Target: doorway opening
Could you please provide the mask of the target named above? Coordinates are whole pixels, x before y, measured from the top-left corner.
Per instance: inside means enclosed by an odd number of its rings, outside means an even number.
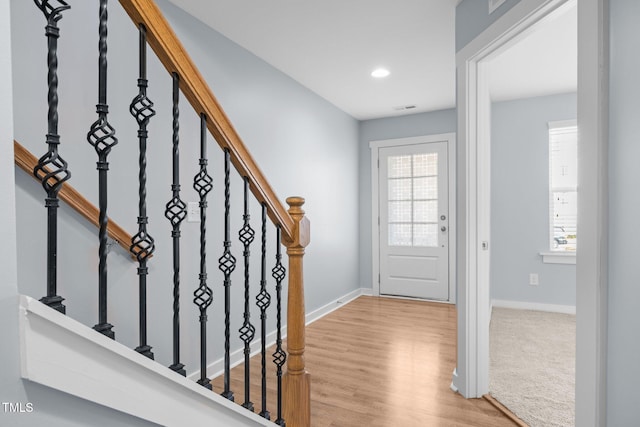
[[[522,38],[534,24],[543,20],[567,2],[562,0],[520,2],[457,53],[458,98],[458,187],[460,216],[458,221],[459,243],[458,257],[458,356],[452,387],[466,397],[481,397],[488,392],[489,341],[489,245],[490,231],[489,186],[490,182],[489,119],[490,103],[485,58]],[[581,232],[576,261],[576,281],[580,284],[576,292],[577,315],[576,320],[576,387],[576,425],[596,425],[605,419],[607,309],[606,300],[607,233],[606,200],[607,170],[606,155],[608,96],[606,57],[608,52],[606,9],[601,0],[583,0],[578,4],[578,117],[580,170],[592,173],[579,173],[578,186],[581,192],[578,204],[578,219]]]
[[[485,59],[490,101],[490,284],[490,349],[489,394],[530,425],[575,425],[575,365],[576,245],[580,233],[576,226],[577,192],[577,7],[575,0],[569,1],[540,22],[534,24],[523,38]],[[549,398],[555,405],[547,405]]]

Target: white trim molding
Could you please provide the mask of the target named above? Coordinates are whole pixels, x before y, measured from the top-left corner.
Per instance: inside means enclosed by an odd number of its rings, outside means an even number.
[[[576,252],[549,251],[548,251],[546,252],[542,252],[539,254],[542,258],[542,263],[553,264],[576,264]]]
[[[492,299],[491,306],[493,308],[497,307],[502,308],[518,309],[523,310],[531,310],[567,314],[576,314],[576,306],[541,303],[520,301],[515,301]]]
[[[503,4],[504,4],[506,0],[489,0],[488,3],[488,13],[491,14]]]
[[[487,151],[490,145],[488,113],[490,102],[486,85],[486,63],[534,30],[534,25],[551,18],[556,11],[577,5],[577,0],[522,0],[457,53],[458,159],[458,207],[460,211],[458,253],[458,360],[454,385],[465,398],[480,397],[488,391],[488,338],[490,301],[489,268],[489,251],[485,250],[489,235],[489,160]],[[608,102],[606,21],[608,8],[605,0],[583,0],[578,7],[579,47],[578,95],[579,159],[581,170],[590,172],[579,175],[579,226],[581,236],[577,259],[577,356],[576,426],[604,426],[606,374],[606,243],[607,239],[606,214],[607,162],[606,143]]]
[[[608,171],[609,105],[609,0],[580,0],[578,10],[578,78],[577,111],[579,142],[578,147],[579,170],[578,175],[578,227],[580,238],[577,254],[576,275],[577,288],[576,297],[577,312],[576,323],[576,426],[587,427],[598,427],[607,425],[607,367],[608,247],[608,194],[609,190]]]
[[[371,175],[372,207],[371,211],[372,261],[372,292],[374,296],[380,296],[380,284],[379,279],[380,269],[379,250],[379,170],[378,165],[380,148],[446,141],[447,145],[449,193],[449,254],[449,298],[446,302],[455,304],[457,299],[456,286],[456,244],[457,240],[456,183],[456,133],[446,133],[393,139],[370,141],[369,145],[371,152]]]

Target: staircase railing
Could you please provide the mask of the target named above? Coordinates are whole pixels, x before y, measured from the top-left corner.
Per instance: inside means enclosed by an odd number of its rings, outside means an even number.
[[[70,206],[74,210],[95,226],[99,225],[98,220],[99,210],[90,202],[77,190],[66,181],[62,186],[59,192],[58,197]],[[38,158],[18,142],[14,140],[14,152],[15,164],[28,174],[33,174],[34,169],[38,163]],[[129,252],[131,239],[131,235],[117,223],[110,219],[108,223],[108,236],[124,249]],[[42,181],[35,176],[34,177],[40,182]]]
[[[248,207],[249,191],[262,207],[260,291],[256,297],[262,320],[262,376],[261,417],[271,419],[266,404],[265,346],[266,310],[271,298],[266,285],[266,217],[270,219],[276,229],[276,266],[271,270],[275,283],[277,310],[276,349],[272,356],[277,369],[277,407],[276,424],[294,427],[310,425],[310,379],[305,367],[305,322],[303,268],[303,257],[309,241],[309,223],[302,208],[305,200],[299,197],[287,198],[288,210],[281,203],[183,46],[153,0],[119,0],[139,31],[139,60],[138,93],[131,102],[130,111],[138,123],[139,157],[139,175],[138,232],[127,242],[129,250],[139,263],[139,345],[135,350],[153,360],[154,356],[147,342],[146,295],[147,262],[155,250],[155,242],[147,229],[146,180],[146,159],[147,125],[155,114],[153,102],[147,97],[146,46],[150,46],[173,79],[173,178],[172,193],[164,214],[173,227],[173,364],[168,368],[185,376],[184,366],[180,361],[180,226],[186,215],[186,204],[180,199],[179,116],[178,100],[180,90],[201,119],[199,170],[192,183],[200,198],[200,264],[199,285],[193,295],[200,312],[200,386],[213,388],[206,372],[207,310],[213,300],[206,269],[207,242],[206,237],[207,197],[212,188],[212,180],[207,171],[207,131],[211,134],[224,153],[225,166],[224,195],[225,236],[219,266],[224,276],[225,298],[225,348],[224,397],[234,401],[234,395],[230,388],[230,348],[231,274],[236,266],[236,260],[230,251],[231,239],[229,202],[231,165],[235,168],[244,182],[244,203],[243,226],[237,234],[243,246],[245,289],[243,305],[244,321],[239,333],[244,344],[245,364],[245,393],[242,407],[254,411],[250,396],[249,354],[256,329],[249,320],[249,248],[256,234],[251,225]],[[57,231],[58,198],[78,197],[64,183],[71,178],[70,167],[60,154],[61,138],[58,134],[58,70],[57,43],[60,33],[58,22],[70,5],[64,0],[33,0],[45,16],[48,45],[48,114],[47,151],[31,169],[47,193],[46,204],[48,213],[47,294],[41,301],[62,313],[66,310],[56,287]],[[108,122],[109,107],[107,100],[107,0],[99,0],[98,87],[97,119],[88,132],[87,139],[98,154],[99,210],[86,210],[84,215],[99,226],[98,322],[93,329],[115,340],[115,334],[107,318],[107,237],[114,228],[107,215],[108,156],[118,143],[115,128]],[[286,245],[289,258],[287,322],[287,354],[282,347],[281,294],[285,271],[281,261],[280,244]],[[114,237],[119,243],[124,244],[125,232]],[[282,371],[286,360],[286,372]]]

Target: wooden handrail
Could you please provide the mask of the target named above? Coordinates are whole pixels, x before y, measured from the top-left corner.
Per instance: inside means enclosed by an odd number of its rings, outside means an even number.
[[[260,203],[265,203],[270,220],[281,228],[283,244],[287,247],[289,262],[288,308],[287,325],[288,330],[287,343],[288,356],[287,369],[283,377],[283,410],[287,425],[291,427],[310,427],[310,376],[305,367],[305,313],[303,267],[303,257],[309,241],[309,223],[302,208],[305,200],[296,196],[286,200],[290,207],[288,211],[277,197],[214,96],[211,90],[172,29],[153,0],[119,0],[121,4],[136,26],[143,25],[146,29],[147,41],[169,73],[178,73],[181,90],[196,112],[207,116],[207,128],[221,148],[229,150],[232,163],[241,175],[248,178],[251,191]]]
[[[187,99],[198,114],[204,113],[207,118],[207,127],[222,149],[229,149],[232,163],[242,176],[248,177],[251,191],[260,203],[266,203],[268,214],[273,223],[281,226],[284,238],[294,239],[294,221],[278,198],[247,149],[216,99],[213,93],[169,24],[153,0],[119,0],[119,1],[136,26],[143,24],[146,29],[148,43],[169,73],[177,73],[180,78],[180,88]]]
[[[99,210],[66,181],[60,189],[58,196],[72,208],[94,225],[98,227]],[[35,179],[40,180],[32,173],[39,160],[33,154],[20,144],[14,140],[14,152],[15,164]],[[131,242],[131,235],[111,219],[108,220],[108,235],[129,253],[129,246]]]

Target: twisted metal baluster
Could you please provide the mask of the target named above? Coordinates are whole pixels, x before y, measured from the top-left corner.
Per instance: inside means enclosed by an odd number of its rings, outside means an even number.
[[[147,344],[147,317],[146,290],[148,270],[147,265],[147,260],[153,253],[155,249],[154,239],[147,231],[148,219],[146,209],[146,158],[148,131],[147,126],[150,119],[155,115],[154,104],[147,96],[146,90],[148,83],[146,76],[146,29],[142,23],[139,27],[139,77],[138,82],[139,92],[130,105],[130,112],[137,121],[139,128],[138,132],[139,144],[139,202],[138,233],[131,238],[130,252],[136,257],[139,264],[137,272],[139,277],[139,336],[140,344],[135,350],[149,358],[154,359],[152,347]]]
[[[200,320],[201,370],[201,376],[197,383],[211,390],[212,386],[206,375],[206,326],[207,318],[206,311],[213,301],[213,292],[207,285],[206,260],[206,216],[207,202],[206,198],[208,194],[212,189],[212,178],[207,173],[206,134],[207,130],[206,123],[206,116],[201,113],[201,153],[199,162],[200,166],[200,171],[194,178],[194,182],[193,186],[200,196],[200,263],[199,286],[194,293],[194,303],[199,307],[200,313]]]
[[[239,232],[239,239],[244,247],[243,255],[244,261],[244,321],[242,326],[239,330],[241,340],[244,342],[244,388],[245,400],[242,406],[251,411],[255,410],[253,404],[250,400],[250,344],[254,337],[255,333],[255,328],[250,322],[250,274],[249,270],[250,244],[254,241],[255,233],[250,224],[250,215],[248,209],[248,177],[244,176],[244,211],[243,218],[244,222],[243,226]]]
[[[172,226],[173,250],[173,359],[173,363],[169,368],[185,377],[186,371],[183,364],[179,362],[180,358],[180,325],[179,310],[180,288],[180,225],[187,215],[186,205],[180,198],[179,167],[179,78],[177,73],[172,73],[173,83],[173,147],[172,156],[173,160],[172,171],[173,182],[171,187],[172,191],[172,198],[166,205],[165,216],[170,222]]]
[[[271,297],[266,289],[266,233],[266,204],[262,202],[261,233],[261,272],[260,291],[256,298],[258,306],[261,312],[261,376],[262,382],[261,386],[262,410],[259,415],[269,420],[271,415],[267,409],[267,391],[266,368],[266,324],[267,316],[266,311],[270,304]]]
[[[64,182],[68,180],[71,176],[67,163],[58,153],[58,147],[60,140],[58,133],[58,75],[57,40],[59,36],[59,30],[57,23],[62,17],[62,12],[71,8],[65,1],[57,0],[58,7],[52,6],[48,0],[35,0],[35,4],[43,13],[47,21],[45,28],[45,33],[48,43],[47,61],[48,65],[48,132],[46,136],[47,151],[39,160],[33,171],[34,175],[39,178],[46,193],[45,204],[47,211],[47,295],[39,300],[62,314],[66,313],[66,306],[62,304],[63,298],[57,295],[57,211],[59,204],[58,194]]]
[[[276,350],[273,354],[273,360],[277,368],[277,415],[276,424],[285,427],[285,422],[282,416],[282,368],[286,360],[286,353],[282,350],[281,321],[282,308],[281,299],[282,283],[287,272],[281,262],[282,257],[281,252],[281,229],[279,224],[276,229],[276,264],[272,271],[272,277],[276,280],[277,322]]]
[[[225,352],[224,359],[224,390],[221,395],[231,401],[234,401],[234,395],[230,388],[230,300],[231,274],[234,270],[236,265],[236,260],[230,251],[231,242],[230,239],[230,226],[229,222],[230,204],[230,180],[229,176],[230,166],[230,153],[228,148],[224,148],[224,152],[225,158],[224,162],[225,168],[225,219],[224,217],[225,231],[224,250],[223,254],[219,259],[219,269],[224,273],[225,301],[225,343],[224,348]]]
[[[99,274],[99,322],[93,328],[108,337],[114,339],[113,325],[107,323],[107,255],[108,251],[107,232],[108,219],[107,214],[107,203],[108,199],[107,186],[107,174],[109,167],[107,157],[111,150],[118,142],[114,129],[107,120],[108,109],[107,100],[107,21],[108,17],[107,6],[107,0],[99,0],[99,49],[98,102],[96,109],[98,120],[93,123],[87,135],[87,140],[94,148],[98,155],[97,168],[99,172]]]

